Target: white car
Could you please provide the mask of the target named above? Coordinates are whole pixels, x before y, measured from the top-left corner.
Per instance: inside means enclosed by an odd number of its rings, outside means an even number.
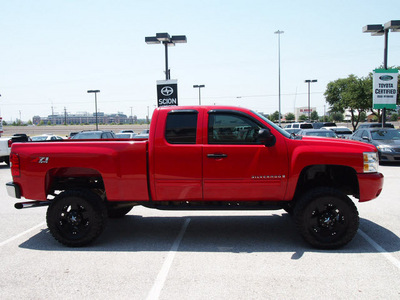
[[[58,140],[62,140],[64,139],[60,136],[48,134],[42,134],[44,135],[33,136],[31,137],[32,141],[36,142],[41,141]]]

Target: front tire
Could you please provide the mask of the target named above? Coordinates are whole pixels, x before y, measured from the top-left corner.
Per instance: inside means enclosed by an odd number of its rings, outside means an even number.
[[[58,195],[52,202],[48,208],[47,213],[47,224],[50,232],[57,241],[67,246],[74,247],[78,247],[86,245],[94,241],[100,235],[104,228],[107,218],[107,212],[104,204],[99,196],[89,191],[77,190],[66,191]]]
[[[357,209],[353,201],[344,194],[334,188],[321,187],[310,191],[300,198],[295,207],[294,213],[297,227],[300,233],[305,240],[314,247],[322,249],[335,249],[343,246],[350,242],[357,232],[359,224],[359,218]]]

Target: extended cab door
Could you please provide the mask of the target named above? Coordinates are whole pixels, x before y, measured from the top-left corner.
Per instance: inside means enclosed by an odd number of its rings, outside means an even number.
[[[265,124],[254,116],[234,110],[213,110],[204,115],[205,121],[208,125],[207,140],[204,144],[203,157],[203,186],[204,200],[214,201],[218,200],[231,201],[247,200],[251,201],[258,200],[282,200],[285,194],[288,177],[288,157],[286,144],[283,137],[275,130],[270,128],[272,133],[277,137],[275,145],[268,147],[258,142],[257,135],[261,128],[268,128]]]
[[[158,114],[157,124],[166,124],[155,127],[155,137],[151,146],[157,148],[152,153],[150,159],[154,162],[150,164],[154,169],[151,173],[155,177],[149,182],[154,183],[154,199],[158,201],[178,201],[203,200],[202,185],[202,142],[201,129],[202,119],[200,116],[203,111],[191,110],[183,110],[178,109],[170,111],[160,110]]]

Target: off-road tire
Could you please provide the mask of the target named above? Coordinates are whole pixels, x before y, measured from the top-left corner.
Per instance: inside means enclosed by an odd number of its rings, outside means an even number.
[[[66,191],[60,194],[53,200],[48,208],[46,217],[47,221],[47,225],[51,233],[56,240],[65,245],[71,247],[78,247],[86,245],[94,241],[101,233],[104,229],[107,218],[107,212],[105,206],[100,197],[90,191],[82,190]]]
[[[294,216],[297,228],[304,239],[314,247],[322,249],[335,249],[343,246],[350,242],[357,232],[359,224],[359,218],[357,208],[351,199],[336,189],[327,187],[318,187],[304,194],[297,202],[294,211]]]

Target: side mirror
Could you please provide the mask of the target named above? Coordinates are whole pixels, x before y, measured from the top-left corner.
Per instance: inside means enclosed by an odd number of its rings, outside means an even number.
[[[369,142],[370,142],[370,138],[366,136],[364,136],[363,135],[362,140]]]
[[[276,139],[274,135],[272,135],[271,131],[268,129],[260,129],[257,136],[257,141],[262,144],[263,144],[268,147],[274,146],[276,142]]]

